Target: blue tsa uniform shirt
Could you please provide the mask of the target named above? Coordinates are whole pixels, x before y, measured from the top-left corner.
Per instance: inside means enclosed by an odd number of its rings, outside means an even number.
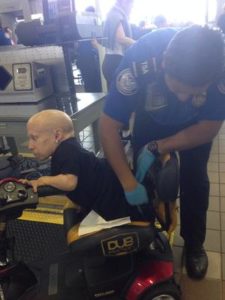
[[[124,58],[117,71],[115,79],[107,97],[104,109],[104,113],[123,124],[128,125],[129,119],[132,112],[136,112],[136,117],[134,131],[134,145],[138,149],[151,140],[163,138],[172,135],[186,127],[203,120],[214,120],[219,121],[225,119],[225,79],[216,84],[212,84],[205,93],[194,96],[185,102],[180,101],[175,94],[171,92],[165,84],[163,71],[161,65],[164,51],[177,30],[168,28],[152,32],[144,36],[136,43],[128,49]]]

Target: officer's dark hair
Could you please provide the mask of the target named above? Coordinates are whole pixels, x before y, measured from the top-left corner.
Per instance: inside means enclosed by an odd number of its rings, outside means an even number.
[[[194,25],[177,32],[170,42],[164,54],[164,69],[167,74],[185,84],[193,86],[200,86],[214,81],[221,77],[224,69],[224,42],[222,34],[219,30],[211,29],[206,26]]]

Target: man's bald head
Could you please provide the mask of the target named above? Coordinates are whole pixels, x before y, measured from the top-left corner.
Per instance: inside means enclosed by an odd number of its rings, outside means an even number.
[[[65,113],[61,111],[54,109],[50,109],[48,110],[44,110],[37,113],[30,118],[28,122],[28,126],[32,124],[33,125],[38,126],[36,127],[40,130],[49,130],[51,131],[59,129],[68,137],[70,136],[74,136],[74,130],[72,121],[70,117]]]

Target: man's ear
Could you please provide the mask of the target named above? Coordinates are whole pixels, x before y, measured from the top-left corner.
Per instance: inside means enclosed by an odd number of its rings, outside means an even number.
[[[57,143],[61,142],[63,138],[63,132],[61,128],[59,128],[55,130],[55,139]]]

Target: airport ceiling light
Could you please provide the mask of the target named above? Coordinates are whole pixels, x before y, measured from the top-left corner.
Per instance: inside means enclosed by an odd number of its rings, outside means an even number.
[[[12,76],[3,66],[0,66],[0,90],[3,90],[1,91],[5,90],[8,85],[11,81],[13,77]]]

